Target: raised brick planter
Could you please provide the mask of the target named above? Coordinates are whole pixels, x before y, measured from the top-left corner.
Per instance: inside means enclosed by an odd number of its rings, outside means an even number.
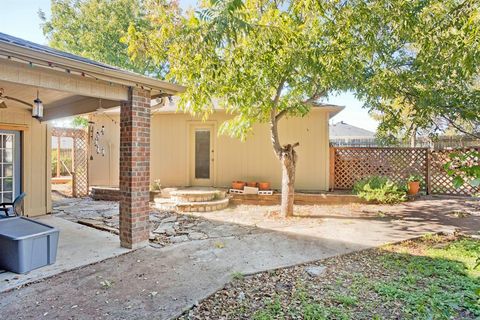
[[[295,193],[294,203],[298,205],[338,205],[356,203],[365,203],[365,201],[355,195],[343,193],[323,193],[319,194]],[[230,194],[231,200],[230,198],[231,203],[238,205],[244,204],[261,205],[279,205],[281,201],[281,193],[275,193],[272,195],[238,194]]]
[[[119,188],[103,187],[92,187],[91,190],[91,196],[93,200],[104,201],[114,201],[118,202],[121,198],[121,194]]]

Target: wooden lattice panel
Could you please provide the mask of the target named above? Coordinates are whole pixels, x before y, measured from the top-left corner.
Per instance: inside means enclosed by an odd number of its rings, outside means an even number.
[[[459,188],[454,188],[453,183],[453,178],[446,173],[444,166],[449,160],[449,155],[453,152],[459,153],[468,151],[469,150],[475,150],[480,151],[480,148],[476,148],[472,149],[452,150],[435,150],[430,152],[430,179],[431,193],[434,194],[466,195],[471,195],[480,192],[480,189],[477,187],[472,187],[470,184],[466,183]]]
[[[84,197],[88,195],[88,133],[85,129],[63,128],[59,128],[57,127],[52,129],[52,137],[69,137],[73,139],[73,164],[74,172],[72,172],[72,197]]]
[[[88,136],[86,130],[82,130],[77,132],[76,136],[74,138],[74,153],[75,157],[74,164],[74,168],[75,172],[74,177],[74,184],[73,195],[76,197],[84,197],[88,195],[88,189],[89,185],[88,178],[88,142],[87,138]]]
[[[426,177],[427,157],[428,150],[421,148],[355,148],[347,147],[345,148],[334,148],[335,155],[334,166],[334,187],[337,189],[352,189],[355,182],[363,178],[375,175],[382,176],[386,176],[398,183],[404,183],[410,174],[419,174]]]

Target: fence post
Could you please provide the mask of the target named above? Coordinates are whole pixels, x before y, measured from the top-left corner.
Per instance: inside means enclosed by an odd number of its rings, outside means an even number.
[[[76,155],[77,157],[77,152],[76,147],[77,149],[77,144],[76,137],[73,137],[72,154],[72,159],[73,169],[71,174],[72,178],[72,197],[75,198],[78,196],[77,183],[77,179],[76,174],[77,170],[76,166],[77,162],[75,160]]]
[[[330,155],[329,166],[329,187],[330,191],[333,191],[335,188],[335,147],[330,147],[329,150]]]
[[[427,148],[426,151],[426,170],[425,177],[426,193],[428,196],[431,192],[431,181],[430,177],[431,173],[431,163],[430,159],[431,155],[431,150]]]
[[[75,176],[75,172],[73,172],[71,173],[72,177],[72,197],[75,198],[76,198],[78,194],[77,191],[76,180]]]

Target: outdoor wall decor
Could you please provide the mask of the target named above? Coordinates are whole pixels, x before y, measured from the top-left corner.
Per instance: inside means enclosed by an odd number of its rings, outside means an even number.
[[[105,156],[105,148],[102,143],[101,139],[105,136],[105,126],[102,125],[100,129],[99,130],[95,130],[95,122],[89,121],[89,132],[90,156],[90,160],[93,160],[93,155],[94,151],[97,155]]]

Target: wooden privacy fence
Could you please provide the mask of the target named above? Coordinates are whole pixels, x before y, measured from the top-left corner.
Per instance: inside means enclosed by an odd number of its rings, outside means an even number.
[[[330,189],[352,189],[355,182],[359,180],[367,177],[376,175],[389,177],[394,182],[401,184],[405,183],[408,178],[411,174],[417,174],[424,177],[423,189],[428,194],[470,195],[480,190],[465,183],[460,189],[453,186],[452,179],[444,170],[444,164],[448,161],[450,152],[465,152],[469,150],[480,150],[480,147],[452,150],[433,150],[426,148],[393,148],[371,147],[330,147]]]

